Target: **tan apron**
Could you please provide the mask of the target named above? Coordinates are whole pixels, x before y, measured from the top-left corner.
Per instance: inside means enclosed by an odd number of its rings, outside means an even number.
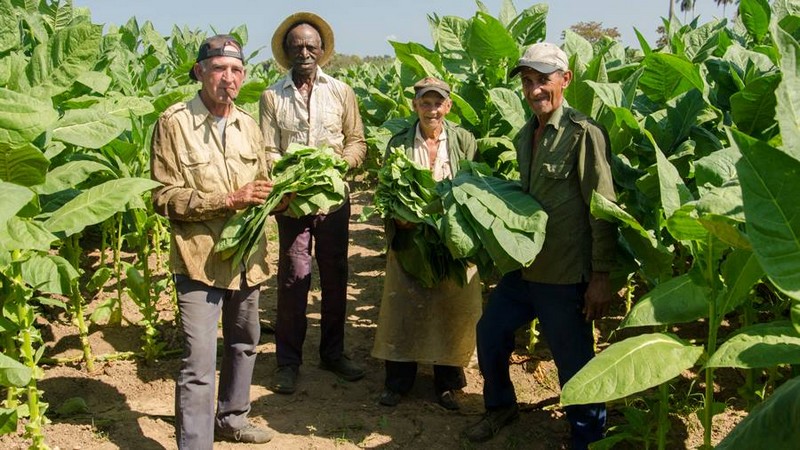
[[[420,363],[466,367],[476,346],[476,324],[482,312],[481,285],[476,267],[472,266],[467,269],[467,284],[463,287],[453,280],[446,280],[433,288],[424,288],[403,270],[393,251],[389,250],[387,257],[387,267],[376,335],[372,355],[377,358],[395,361],[415,361]]]

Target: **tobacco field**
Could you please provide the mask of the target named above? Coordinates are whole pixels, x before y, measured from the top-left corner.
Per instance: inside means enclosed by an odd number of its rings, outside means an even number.
[[[560,448],[566,438],[563,405],[607,401],[610,412],[609,433],[593,448],[795,448],[800,440],[800,58],[800,0],[740,0],[735,18],[701,23],[664,20],[664,37],[658,44],[639,37],[639,49],[608,38],[592,43],[568,29],[562,40],[575,78],[564,95],[569,104],[599,121],[610,133],[617,204],[593,196],[592,214],[619,224],[619,270],[612,274],[619,296],[611,318],[596,322],[598,356],[559,391],[545,342],[537,342],[535,327],[521,335],[513,370],[524,418],[487,448]],[[168,270],[169,222],[155,213],[150,202],[149,151],[153,124],[168,105],[194,97],[198,87],[187,76],[206,31],[175,27],[168,36],[133,18],[122,26],[94,24],[89,11],[58,0],[0,0],[0,348],[0,448],[173,448],[171,381],[181,358],[174,293]],[[482,407],[480,373],[471,365],[463,412],[456,415],[411,398],[391,413],[375,405],[382,383],[382,364],[369,356],[380,297],[384,245],[381,220],[356,221],[361,209],[370,206],[385,145],[411,118],[412,84],[424,76],[438,76],[453,87],[450,119],[475,134],[481,156],[497,177],[512,180],[518,176],[512,141],[529,116],[518,81],[507,77],[525,47],[546,38],[547,4],[518,5],[506,0],[498,14],[477,3],[473,17],[442,16],[421,10],[419,24],[430,28],[433,44],[391,42],[395,58],[387,63],[366,63],[337,70],[333,75],[355,88],[368,142],[368,161],[351,179],[355,205],[351,231],[348,344],[370,374],[357,385],[343,385],[304,365],[306,390],[288,399],[266,391],[275,348],[267,323],[274,318],[274,275],[262,295],[264,333],[254,380],[254,414],[281,432],[273,448],[470,448],[457,437],[460,428],[478,419]],[[283,74],[257,53],[249,56],[247,77],[236,102],[257,118],[259,94]],[[135,395],[162,403],[153,413],[134,413],[133,405],[109,415],[98,392],[107,399]],[[124,375],[139,383],[124,395],[111,382]],[[319,290],[312,292],[310,317],[317,320]],[[228,31],[246,44],[249,31],[243,26]],[[336,405],[324,417],[318,402]],[[275,231],[268,252],[276,257]],[[490,292],[492,278],[487,276],[483,292]],[[315,345],[313,326],[307,341]]]

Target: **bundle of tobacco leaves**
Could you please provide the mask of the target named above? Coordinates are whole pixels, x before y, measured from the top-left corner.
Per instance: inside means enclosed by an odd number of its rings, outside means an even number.
[[[314,214],[324,214],[345,203],[347,190],[343,177],[348,168],[348,164],[328,148],[320,148],[306,147],[292,144],[287,150],[286,154],[274,164],[271,175],[273,184],[272,190],[264,203],[260,205],[255,205],[238,212],[228,220],[223,230],[220,241],[215,245],[215,251],[222,253],[223,259],[231,259],[234,266],[247,261],[264,237],[268,215],[280,202],[285,194],[296,193],[285,214],[295,217]]]

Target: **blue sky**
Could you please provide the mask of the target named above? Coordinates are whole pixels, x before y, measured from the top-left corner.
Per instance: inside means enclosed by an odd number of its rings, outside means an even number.
[[[476,2],[469,0],[239,0],[72,0],[75,6],[89,7],[94,23],[121,24],[134,16],[142,23],[149,19],[161,33],[169,33],[174,25],[209,31],[213,29],[223,32],[241,24],[247,24],[250,40],[246,49],[247,54],[263,46],[256,60],[272,57],[268,44],[275,27],[289,14],[299,11],[309,11],[319,14],[331,24],[336,38],[336,51],[343,54],[372,55],[395,54],[387,41],[416,42],[432,46],[427,16],[431,14],[471,17],[477,10]],[[562,0],[550,2],[547,22],[548,40],[560,43],[562,30],[580,21],[599,21],[606,27],[616,27],[621,32],[624,44],[638,48],[633,26],[637,28],[652,44],[656,38],[656,29],[668,12],[669,0]],[[716,6],[715,0],[697,0],[695,12],[704,22],[723,15],[723,9]],[[482,0],[493,15],[497,16],[503,0]],[[519,12],[539,1],[514,0],[514,4]],[[735,7],[729,6],[725,16],[732,18]],[[676,7],[678,16],[683,22],[684,16]]]

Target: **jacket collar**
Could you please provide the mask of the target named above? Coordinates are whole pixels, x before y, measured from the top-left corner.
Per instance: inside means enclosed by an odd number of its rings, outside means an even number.
[[[200,128],[208,120],[213,116],[206,107],[203,102],[199,93],[187,103],[189,112],[190,112],[194,129]],[[236,124],[238,127],[238,123],[240,116],[240,112],[235,104],[227,118],[228,124]]]

